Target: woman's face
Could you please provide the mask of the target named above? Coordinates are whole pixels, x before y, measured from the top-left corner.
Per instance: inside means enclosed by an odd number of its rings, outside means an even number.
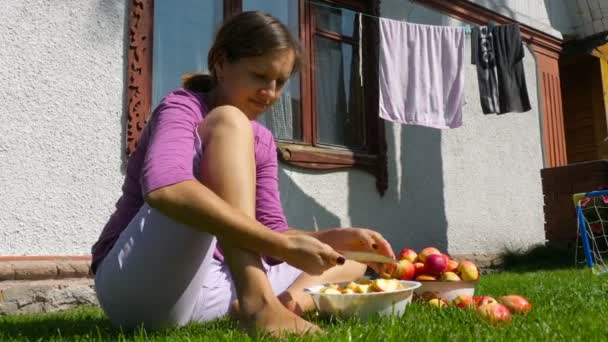
[[[243,58],[234,63],[225,61],[216,65],[215,70],[218,81],[218,88],[223,104],[234,105],[243,111],[251,120],[255,120],[258,116],[269,108],[280,96],[286,82],[292,73],[295,57],[294,53],[290,48],[271,52],[261,56]]]

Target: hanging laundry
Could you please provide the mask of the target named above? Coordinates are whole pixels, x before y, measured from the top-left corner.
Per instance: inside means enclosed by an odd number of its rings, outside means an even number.
[[[380,117],[393,122],[439,128],[455,128],[462,125],[462,109],[464,90],[464,47],[465,37],[464,28],[415,24],[380,17],[379,100]]]
[[[519,28],[517,24],[494,26],[485,26],[473,28],[471,38],[471,62],[476,65],[482,110],[484,114],[496,113],[501,114],[512,112],[525,112],[531,109],[526,84],[523,64],[524,50]]]

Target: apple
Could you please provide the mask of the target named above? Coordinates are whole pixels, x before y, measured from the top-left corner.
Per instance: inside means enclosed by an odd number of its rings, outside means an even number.
[[[355,282],[352,282],[352,281],[344,287],[347,289],[349,289],[354,290],[359,284]]]
[[[447,263],[447,271],[452,272],[456,272],[458,268],[459,263],[456,261],[452,259],[449,259]]]
[[[526,313],[532,310],[532,306],[527,299],[522,296],[518,295],[509,295],[505,296],[499,297],[498,302],[506,306],[511,312],[518,313]]]
[[[421,274],[417,276],[416,276],[415,280],[429,281],[433,281],[438,279],[435,276],[426,274]]]
[[[424,273],[424,263],[420,262],[416,262],[414,263],[415,271],[415,275],[417,276]]]
[[[407,260],[413,263],[415,262],[418,256],[418,255],[414,250],[407,248],[406,248],[402,250],[401,251],[397,256],[397,260]]]
[[[441,308],[447,306],[447,302],[444,299],[440,298],[437,297],[437,298],[430,299],[427,303],[432,306],[434,307]]]
[[[363,277],[359,278],[356,282],[356,283],[363,284],[371,284],[372,282],[373,281],[366,277]]]
[[[497,303],[496,299],[490,296],[475,296],[474,295],[473,300],[475,303],[475,305],[479,307],[480,306],[487,304],[493,303]]]
[[[445,257],[440,254],[432,254],[426,257],[426,261],[424,262],[426,273],[435,274],[439,274],[445,272],[447,269],[447,262]]]
[[[426,263],[426,260],[429,255],[440,254],[441,254],[439,250],[437,248],[433,247],[427,247],[423,249],[422,249],[418,255],[418,260],[423,263]]]
[[[475,306],[475,304],[472,297],[468,295],[464,294],[462,294],[455,297],[452,301],[452,305],[456,306],[460,308],[471,308]]]
[[[385,279],[379,278],[374,280],[373,280],[371,285],[371,289],[378,292],[388,292],[395,291],[399,285],[399,281],[395,279]]]
[[[389,279],[392,278],[393,273],[395,272],[397,267],[397,263],[383,263],[381,267],[380,273],[380,277],[385,279]]]
[[[467,261],[463,261],[459,263],[458,268],[458,272],[460,273],[461,279],[467,281],[478,280],[479,278],[479,271],[477,267],[473,262]]]
[[[461,279],[456,273],[452,272],[445,272],[441,274],[441,280],[452,281],[460,281]]]
[[[412,280],[415,276],[415,268],[413,263],[406,259],[403,259],[398,262],[396,267],[392,274],[392,278],[395,278],[401,280]]]
[[[370,292],[370,287],[371,285],[360,284],[356,284],[358,285],[353,289],[355,293],[366,293]]]
[[[339,289],[331,287],[325,287],[327,288],[323,288],[320,292],[326,294],[340,294],[342,293]]]
[[[502,304],[496,302],[494,303],[490,303],[482,305],[477,308],[477,312],[484,318],[488,320],[493,323],[507,321],[511,320],[511,314],[508,308]]]

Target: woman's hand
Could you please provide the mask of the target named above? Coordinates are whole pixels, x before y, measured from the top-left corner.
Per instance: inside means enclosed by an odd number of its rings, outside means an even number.
[[[394,253],[390,244],[381,234],[373,230],[364,228],[332,228],[318,233],[317,237],[322,241],[329,245],[338,251],[357,251],[372,252],[384,255],[393,258],[395,257]],[[376,272],[380,273],[383,266],[373,263],[369,264]]]
[[[345,259],[329,245],[314,237],[302,234],[295,235],[286,235],[286,245],[280,259],[297,268],[298,268],[311,275],[318,275],[322,273],[326,270],[336,265],[344,265]]]

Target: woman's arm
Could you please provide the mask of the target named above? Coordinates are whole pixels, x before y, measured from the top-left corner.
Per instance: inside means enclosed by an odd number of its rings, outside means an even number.
[[[331,246],[338,251],[366,251],[379,253],[390,257],[394,257],[394,253],[391,246],[385,238],[378,232],[364,228],[358,228],[345,227],[341,228],[334,228],[317,231],[307,231],[291,228],[282,233],[288,236],[304,235],[313,237]]]
[[[193,177],[193,159],[196,134],[200,120],[190,103],[170,103],[155,113],[151,134],[142,171],[142,190],[149,205],[179,222],[189,225],[195,229],[211,233],[227,243],[261,254],[272,256],[283,260],[310,273],[319,273],[331,265],[335,265],[340,255],[330,247],[310,237],[292,237],[281,235],[267,228],[253,218],[233,207],[213,191]],[[215,135],[237,139],[252,139],[250,122],[239,111],[225,114],[235,122],[218,126],[217,130],[229,130],[225,132],[213,130]],[[230,149],[240,144],[221,144],[223,151],[215,151],[219,156],[234,153]],[[245,126],[249,129],[249,134],[234,134],[232,123],[240,127],[236,130],[246,133]]]
[[[231,243],[261,254],[268,254],[282,259],[289,248],[289,242],[286,237],[267,228],[260,223],[230,206],[212,191],[197,180],[190,180],[157,189],[149,193],[146,199],[150,206],[155,208],[179,222],[189,225],[196,229],[207,232]]]
[[[244,246],[257,253],[264,251],[269,254],[282,255],[287,244],[285,237],[273,233],[251,218],[235,209],[195,178],[193,167],[197,130],[202,118],[202,105],[197,97],[189,92],[181,90],[170,95],[161,102],[150,122],[148,142],[141,173],[141,183],[146,202],[152,207],[177,221],[210,233],[240,246]]]

